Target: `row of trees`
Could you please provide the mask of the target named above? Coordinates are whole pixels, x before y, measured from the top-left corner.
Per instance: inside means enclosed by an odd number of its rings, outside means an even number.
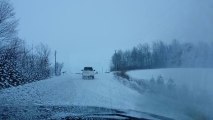
[[[9,1],[4,0],[0,0],[0,89],[5,88],[12,86],[16,86],[22,84],[39,80],[45,79],[51,76],[55,70],[54,69],[51,65],[49,58],[50,54],[50,49],[46,46],[42,44],[36,47],[32,48],[27,48],[23,40],[20,39],[17,34],[17,26],[18,22],[15,18],[15,15],[14,10],[10,3],[7,2]],[[55,71],[60,72],[59,69]],[[58,69],[60,68],[58,67],[54,67]],[[60,65],[59,63],[56,64]],[[60,69],[61,70],[61,66]]]
[[[131,50],[127,50],[125,51],[119,50],[114,53],[112,57],[111,64],[111,71],[118,71],[138,69],[145,69],[158,68],[179,67],[213,67],[213,43],[208,44],[203,42],[199,42],[198,44],[186,43],[181,43],[177,40],[173,40],[170,44],[167,44],[162,41],[158,41],[153,43],[152,45],[148,44],[140,44],[136,47],[135,47]]]

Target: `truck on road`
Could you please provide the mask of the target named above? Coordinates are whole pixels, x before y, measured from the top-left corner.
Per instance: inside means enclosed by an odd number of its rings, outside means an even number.
[[[82,71],[82,79],[94,79],[95,74],[95,70],[91,67],[84,67],[84,69]]]

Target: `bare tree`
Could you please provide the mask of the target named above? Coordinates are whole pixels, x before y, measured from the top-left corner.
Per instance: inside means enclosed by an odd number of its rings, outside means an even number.
[[[37,47],[35,53],[32,47],[32,49],[27,48],[23,40],[20,39],[16,33],[19,32],[16,30],[18,22],[15,18],[14,8],[11,5],[7,0],[0,0],[0,89],[12,86],[28,83],[33,81],[45,79],[51,76],[51,66],[49,58],[50,54],[50,50],[47,46],[42,44]],[[60,73],[63,66],[63,64],[58,64],[58,70]]]
[[[4,0],[0,0],[0,42],[7,42],[11,41],[17,37],[17,29],[16,31],[18,21],[17,20],[14,16],[15,16],[14,9],[8,1]]]
[[[60,63],[56,62],[55,70],[56,68],[55,72],[56,70],[56,74],[54,75],[59,76],[60,76],[62,72],[62,69],[64,64],[62,63]]]
[[[46,45],[42,44],[41,43],[38,47],[37,45],[36,51],[37,55],[36,53],[36,65],[38,72],[37,70],[37,74],[38,78],[36,79],[45,79],[49,77],[50,77],[50,71],[51,73],[50,67],[50,63],[49,58],[50,54],[50,50]]]

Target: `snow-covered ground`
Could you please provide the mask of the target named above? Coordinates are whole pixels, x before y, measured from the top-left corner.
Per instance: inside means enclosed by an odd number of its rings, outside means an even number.
[[[174,96],[174,98],[168,98],[168,92],[161,93],[160,97],[157,95],[153,97],[158,101],[162,101],[164,102],[160,102],[165,105],[174,109],[178,110],[184,114],[193,118],[194,119],[212,119],[213,117],[212,115],[213,111],[213,86],[212,88],[213,82],[213,69],[199,68],[170,68],[166,69],[160,69],[140,70],[136,70],[127,72],[128,75],[133,79],[148,81],[152,78],[157,79],[161,75],[164,79],[165,84],[170,79],[174,80],[174,81],[176,85],[176,91],[172,92],[171,92]],[[155,97],[158,96],[158,98]]]
[[[191,89],[201,89],[209,91],[212,93],[213,93],[213,86],[212,88],[213,80],[213,69],[200,68],[171,68],[167,69],[157,69],[141,70],[137,70],[128,72],[128,76],[129,75],[134,78],[139,79],[149,80],[153,77],[156,78],[160,75],[167,80],[171,78],[171,79],[175,80],[175,83],[179,85],[186,85]]]
[[[71,105],[84,106],[91,106],[111,108],[117,109],[134,110],[150,113],[178,119],[190,119],[190,117],[183,113],[185,112],[180,112],[182,108],[178,107],[180,103],[179,102],[170,100],[163,96],[154,96],[147,93],[142,94],[135,90],[124,85],[116,79],[112,73],[107,74],[97,74],[95,80],[82,80],[81,75],[75,74],[69,74],[59,77],[52,78],[47,80],[40,81],[12,88],[7,89],[0,91],[0,105],[11,105],[15,106],[20,105],[26,106],[33,105],[52,105],[67,106]],[[193,82],[188,73],[185,80],[185,73],[184,71],[184,76],[180,76],[176,74],[175,69],[167,70],[162,70],[158,69],[160,70],[134,71],[128,72],[129,75],[134,78],[145,79],[149,80],[152,76],[154,77],[160,74],[166,77],[172,77],[175,81],[180,79],[176,78],[184,78],[180,83],[185,82],[189,84],[191,80],[194,86],[199,82],[197,76]],[[211,70],[209,70],[208,76],[204,76],[205,72],[199,71],[199,72],[207,81],[211,83]],[[198,84],[200,88],[204,85]],[[176,71],[182,71],[180,68]],[[174,75],[171,74],[172,71],[174,71]],[[194,75],[192,71],[191,75]],[[200,77],[199,75],[195,74],[195,75]],[[205,86],[210,86],[209,84]],[[186,80],[189,79],[189,81]]]

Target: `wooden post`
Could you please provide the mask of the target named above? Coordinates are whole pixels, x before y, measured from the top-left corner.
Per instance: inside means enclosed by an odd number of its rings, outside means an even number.
[[[56,63],[57,65],[56,60],[57,55],[56,57],[56,55],[57,53],[55,49],[55,77],[57,74],[57,67]]]

